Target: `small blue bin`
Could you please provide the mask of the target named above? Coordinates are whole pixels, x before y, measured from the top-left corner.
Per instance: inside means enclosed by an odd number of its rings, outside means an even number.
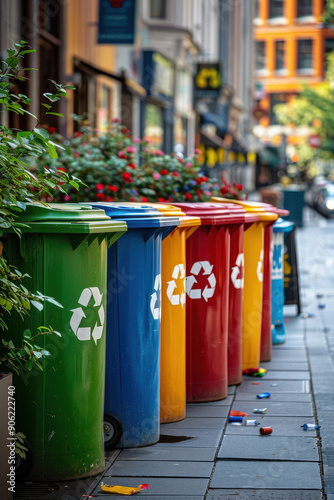
[[[179,217],[166,217],[156,209],[140,204],[120,202],[118,203],[91,203],[90,205],[104,209],[109,218],[127,221],[128,229],[127,237],[122,244],[115,243],[108,251],[107,288],[107,322],[105,412],[117,417],[123,426],[123,433],[117,447],[133,447],[151,445],[158,441],[160,428],[159,419],[160,348],[161,286],[161,243],[180,223]]]
[[[272,271],[272,344],[279,344],[285,342],[285,331],[283,310],[284,304],[284,234],[292,231],[294,227],[294,223],[279,218],[273,226],[273,248]]]

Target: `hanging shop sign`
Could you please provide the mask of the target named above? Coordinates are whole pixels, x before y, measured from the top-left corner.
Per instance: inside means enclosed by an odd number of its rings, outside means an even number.
[[[210,98],[215,99],[219,97],[221,86],[220,68],[220,64],[218,63],[198,63],[196,73],[194,79],[194,95],[195,99],[199,99]]]
[[[134,44],[135,28],[135,12],[136,0],[99,0],[99,12],[98,35],[98,44]]]

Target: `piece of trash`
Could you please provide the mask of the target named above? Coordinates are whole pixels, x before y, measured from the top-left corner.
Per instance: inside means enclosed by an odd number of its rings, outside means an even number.
[[[234,426],[242,426],[242,423],[240,422],[231,422],[231,425]]]
[[[271,384],[272,387],[275,387],[279,385],[276,383]]]
[[[256,420],[248,420],[244,419],[242,423],[242,425],[249,426],[254,426],[261,425],[259,424],[261,423]]]
[[[251,385],[260,385],[260,383],[258,382],[252,382]]]
[[[267,408],[257,409],[256,407],[254,410],[253,408],[253,413],[259,414],[263,414],[267,413]]]
[[[315,314],[311,313],[303,313],[300,315],[302,319],[305,319],[315,317]]]
[[[261,399],[270,398],[271,394],[269,392],[265,392],[265,393],[258,394],[256,397],[259,399]]]
[[[231,410],[230,412],[230,416],[240,416],[244,417],[248,416],[248,414],[244,412]]]
[[[320,429],[320,426],[316,424],[309,424],[305,423],[305,424],[301,426],[304,430],[316,430]]]
[[[102,491],[113,494],[130,495],[136,494],[136,493],[140,492],[141,489],[149,489],[149,485],[147,484],[142,484],[137,487],[128,487],[116,485],[113,485],[101,484],[101,487]]]
[[[319,299],[324,297],[324,295],[322,294],[316,294],[316,298],[318,298]]]
[[[326,305],[324,304],[318,304],[318,308],[321,309],[327,308],[326,307]]]
[[[270,427],[261,427],[259,430],[259,431],[261,435],[270,434],[272,433],[272,428]]]
[[[243,370],[243,375],[258,377],[262,377],[267,373],[267,369],[262,368],[258,367],[254,367],[256,368],[250,368]]]
[[[229,423],[235,422],[239,422],[242,423],[244,417],[242,416],[229,416],[229,420],[228,418]]]

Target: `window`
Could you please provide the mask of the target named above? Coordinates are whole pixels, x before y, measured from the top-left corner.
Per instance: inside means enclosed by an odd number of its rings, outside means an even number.
[[[269,17],[270,19],[275,18],[284,17],[283,6],[284,8],[284,1],[282,0],[270,0],[269,3]]]
[[[313,9],[312,0],[298,0],[297,3],[297,15],[298,19],[300,17],[312,16],[313,14]]]
[[[254,18],[257,19],[260,17],[259,8],[259,0],[255,0],[254,14]]]
[[[313,69],[313,39],[304,39],[302,40],[298,40],[298,47],[297,54],[298,52],[297,68],[298,72],[308,72]]]
[[[145,121],[144,136],[145,140],[149,141],[155,148],[163,148],[164,136],[163,109],[151,103],[147,103],[146,108]]]
[[[334,38],[332,39],[326,39],[325,42],[325,52],[324,57],[325,55],[324,66],[325,70],[327,70],[328,64],[327,59],[327,55],[333,51],[334,49]]]
[[[275,41],[275,69],[276,71],[280,71],[285,69],[285,41],[281,40],[277,41]]]
[[[274,94],[270,94],[270,124],[272,125],[276,125],[279,123],[278,122],[274,108],[277,104],[287,104],[289,101],[289,94],[281,93],[272,93]]]
[[[256,41],[255,43],[256,57],[256,69],[257,71],[266,69],[266,65],[265,46],[265,42],[263,41]]]
[[[150,17],[154,19],[166,19],[166,10],[167,2],[164,0],[150,0]]]

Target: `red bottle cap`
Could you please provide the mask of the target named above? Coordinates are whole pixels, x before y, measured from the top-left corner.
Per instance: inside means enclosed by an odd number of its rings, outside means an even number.
[[[270,427],[261,427],[259,430],[260,434],[262,435],[267,434],[271,434],[272,432],[272,428]]]

